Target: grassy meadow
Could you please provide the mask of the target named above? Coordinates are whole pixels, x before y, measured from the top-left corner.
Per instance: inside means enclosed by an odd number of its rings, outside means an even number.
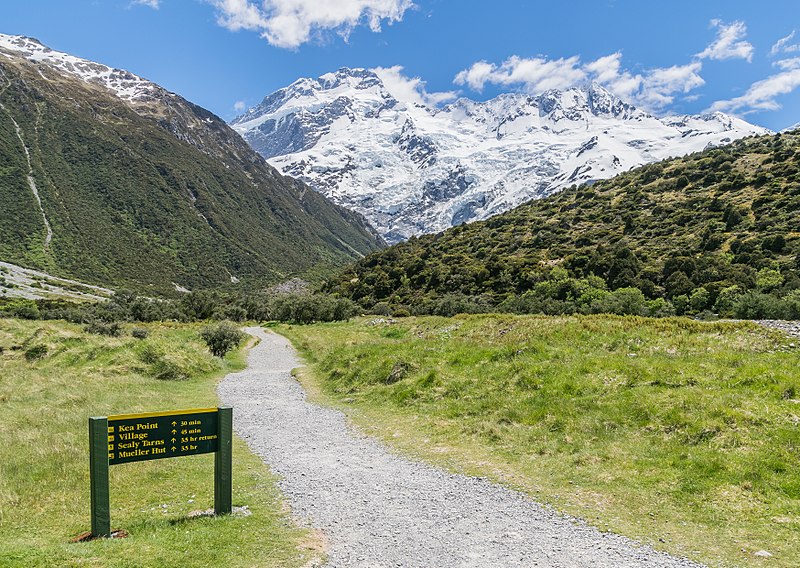
[[[485,315],[444,318],[359,319],[355,322],[277,327],[298,347],[311,366],[299,374],[316,399],[343,408],[360,428],[406,453],[463,472],[487,476],[520,489],[594,525],[715,566],[800,566],[800,549],[796,546],[800,525],[800,342],[750,323],[704,323],[682,318],[660,319],[608,316],[574,316],[566,317]],[[754,555],[763,549],[774,556],[765,558]]]
[[[318,538],[292,525],[270,472],[237,438],[234,443],[233,506],[249,508],[250,516],[190,517],[190,513],[213,507],[213,454],[111,466],[110,477],[112,530],[125,528],[130,537],[71,543],[69,539],[90,528],[87,417],[95,415],[217,406],[215,384],[224,373],[244,367],[243,352],[232,353],[224,360],[212,358],[198,336],[199,326],[159,324],[137,326],[150,332],[146,339],[131,338],[129,326],[124,336],[116,338],[87,334],[81,327],[65,323],[0,319],[0,554],[1,566],[106,566],[123,567],[146,566],[302,566],[317,554]]]

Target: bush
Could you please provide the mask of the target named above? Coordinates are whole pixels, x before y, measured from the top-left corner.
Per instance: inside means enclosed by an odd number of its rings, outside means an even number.
[[[675,315],[675,309],[671,302],[663,298],[655,298],[657,299],[650,300],[646,302],[647,306],[647,315],[651,317],[669,317]]]
[[[239,345],[244,338],[244,333],[233,323],[228,321],[224,321],[204,328],[200,333],[201,338],[205,341],[213,356],[224,357],[230,350]]]
[[[223,320],[228,320],[240,323],[248,319],[248,311],[243,307],[239,305],[228,305],[219,310],[214,313],[214,319]]]
[[[743,319],[785,319],[786,306],[783,301],[772,295],[755,292],[748,292],[739,297],[734,307],[734,312],[737,317]]]
[[[800,319],[800,290],[792,290],[784,299],[784,304],[787,318],[794,320]]]
[[[358,308],[351,300],[320,294],[283,294],[275,297],[271,300],[269,308],[270,319],[299,324],[305,324],[317,322],[344,321],[358,313]]]
[[[149,335],[149,331],[147,329],[139,328],[135,328],[131,330],[131,334],[134,338],[142,340],[146,339]]]
[[[139,359],[143,362],[150,365],[154,364],[161,359],[163,355],[157,347],[150,343],[144,343],[142,349],[139,354]]]
[[[25,351],[24,355],[26,360],[30,362],[38,360],[44,358],[47,354],[49,348],[45,345],[41,344],[37,344],[32,346]]]
[[[706,309],[710,301],[710,295],[708,291],[705,287],[699,287],[693,291],[689,298],[689,304],[694,312],[700,312]]]
[[[103,335],[111,337],[119,337],[122,333],[122,325],[118,322],[113,322],[93,321],[84,327],[85,332],[94,334]]]
[[[734,285],[722,289],[719,293],[716,301],[714,305],[714,311],[722,317],[730,317],[734,316],[735,310],[735,306],[742,292],[740,286]]]
[[[384,316],[388,316],[392,315],[392,310],[390,306],[387,302],[379,302],[374,305],[369,311],[370,314],[375,315]]]
[[[154,363],[151,368],[151,374],[158,380],[185,380],[189,377],[184,370],[177,364],[164,358],[161,358]]]
[[[32,300],[19,299],[10,302],[0,309],[0,315],[4,315],[17,318],[31,320],[35,320],[39,319],[41,315],[38,305]]]
[[[632,287],[616,289],[615,291],[592,303],[590,310],[594,313],[605,313],[621,315],[646,315],[648,312],[647,300],[641,290]]]

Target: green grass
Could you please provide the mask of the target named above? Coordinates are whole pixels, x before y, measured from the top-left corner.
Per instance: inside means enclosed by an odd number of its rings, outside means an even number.
[[[251,516],[188,518],[188,513],[213,507],[213,454],[112,466],[110,475],[112,529],[126,529],[130,537],[71,544],[68,539],[90,528],[87,417],[94,415],[216,406],[215,382],[225,373],[244,367],[243,352],[232,353],[223,361],[210,356],[199,338],[197,325],[146,325],[151,335],[144,341],[126,337],[112,338],[86,334],[79,326],[54,322],[34,322],[0,319],[0,447],[0,566],[301,566],[316,554],[313,535],[292,525],[270,472],[237,438],[234,443],[233,506],[248,506]],[[179,371],[169,376],[189,376],[187,380],[164,381],[153,378],[165,368]]]
[[[564,317],[486,315],[448,318],[404,318],[391,325],[366,318],[348,323],[277,327],[299,347],[312,366],[302,377],[317,397],[345,408],[359,427],[410,453],[460,471],[487,476],[522,489],[605,530],[625,534],[662,549],[719,566],[760,565],[795,567],[800,564],[797,536],[800,529],[800,392],[799,353],[782,334],[745,323],[704,323],[678,318],[659,320],[602,316]],[[763,548],[775,556],[765,560],[752,555]]]

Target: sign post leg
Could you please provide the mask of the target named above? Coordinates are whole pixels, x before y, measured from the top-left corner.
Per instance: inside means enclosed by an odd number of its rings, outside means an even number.
[[[94,417],[89,419],[90,459],[91,524],[91,534],[96,537],[106,537],[110,535],[109,470],[109,442],[111,434],[108,428],[108,421],[106,417]]]
[[[231,514],[232,508],[232,407],[218,407],[218,449],[215,455],[214,480],[214,507],[216,515]]]

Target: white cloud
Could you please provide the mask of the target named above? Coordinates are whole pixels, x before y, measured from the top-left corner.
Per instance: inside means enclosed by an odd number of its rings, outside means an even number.
[[[702,62],[694,62],[686,65],[677,65],[666,68],[659,68],[651,70],[647,75],[644,82],[645,88],[654,89],[661,92],[668,93],[680,92],[687,93],[696,88],[703,86],[705,82],[699,74],[702,69]]]
[[[133,0],[132,3],[134,5],[140,5],[147,6],[154,9],[159,9],[161,0]]]
[[[769,55],[774,56],[780,53],[792,53],[800,51],[800,44],[792,44],[790,43],[793,39],[795,35],[795,29],[789,35],[778,40],[772,47]]]
[[[454,84],[467,85],[474,90],[481,92],[487,82],[492,82],[492,75],[496,66],[485,61],[480,61],[475,63],[468,70],[463,70],[456,75],[454,79]]]
[[[413,6],[412,0],[339,0],[335,2],[315,0],[263,0],[257,3],[246,0],[206,0],[217,8],[219,24],[233,31],[244,30],[257,31],[272,45],[285,48],[296,48],[309,41],[313,35],[328,31],[333,31],[346,39],[355,26],[366,24],[374,32],[380,31],[383,21],[390,23],[401,21],[406,10]]]
[[[796,69],[800,68],[800,57],[796,58],[791,58],[777,61],[772,65],[774,65],[784,70],[789,70]]]
[[[551,89],[561,89],[568,88],[586,79],[586,72],[579,68],[580,59],[576,56],[565,59],[549,60],[545,58],[523,58],[516,56],[511,56],[499,66],[482,61],[475,63],[469,68],[458,73],[453,81],[457,84],[469,86],[478,91],[482,90],[486,83],[492,83],[502,85],[521,85],[527,91],[536,93]]]
[[[236,101],[234,104],[234,110],[238,112],[243,112],[246,108],[246,103],[243,101]]]
[[[590,81],[601,84],[620,97],[652,110],[658,110],[672,103],[676,93],[686,93],[705,84],[700,74],[702,63],[698,61],[686,65],[652,69],[641,74],[634,74],[622,68],[621,53],[617,52],[584,64],[577,56],[552,60],[539,57],[529,59],[512,56],[498,66],[482,60],[458,73],[453,80],[456,84],[468,86],[478,92],[488,84],[508,86],[517,86],[528,92],[537,94],[549,89],[565,89]]]
[[[744,40],[747,30],[746,25],[741,21],[735,21],[730,24],[726,24],[717,18],[711,21],[711,26],[717,28],[717,38],[705,50],[695,55],[701,59],[707,58],[717,60],[722,60],[734,58],[739,58],[744,59],[750,62],[755,48],[748,42]]]
[[[434,107],[440,104],[454,100],[458,94],[452,91],[429,93],[425,90],[425,82],[418,77],[412,78],[402,75],[403,67],[398,65],[391,67],[381,67],[373,68],[372,71],[376,73],[392,96],[400,101],[420,104]]]
[[[729,100],[717,101],[711,106],[710,110],[717,111],[739,112],[743,114],[748,114],[752,112],[770,110],[777,110],[782,107],[777,101],[777,97],[791,93],[800,86],[800,59],[786,61],[795,61],[794,67],[787,65],[787,70],[752,84],[744,95]]]

